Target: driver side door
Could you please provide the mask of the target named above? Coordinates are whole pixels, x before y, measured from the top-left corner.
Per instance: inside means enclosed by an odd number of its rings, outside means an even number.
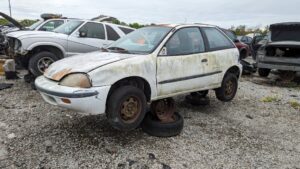
[[[206,52],[206,47],[204,42],[204,38],[201,31],[199,27],[190,27],[186,28],[182,28],[176,31],[167,42],[160,53],[160,56],[157,57],[157,87],[158,97],[169,96],[175,95],[180,93],[184,93],[201,89],[209,88],[209,82],[213,82],[215,80],[212,80],[213,76],[209,76],[211,72],[209,64],[213,58],[204,52]]]
[[[91,22],[87,22],[79,29],[69,36],[68,41],[68,51],[69,55],[73,55],[82,53],[86,53],[98,50],[105,45],[106,45],[107,41],[104,25],[101,23]]]

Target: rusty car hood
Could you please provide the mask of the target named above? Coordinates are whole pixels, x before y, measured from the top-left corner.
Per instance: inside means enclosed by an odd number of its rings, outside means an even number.
[[[65,75],[78,72],[87,73],[99,67],[112,63],[122,60],[137,56],[137,55],[119,53],[115,53],[105,52],[95,51],[97,52],[93,52],[74,56],[69,57],[58,61],[54,63],[48,68],[44,74],[44,76],[48,78],[56,81],[60,81]]]

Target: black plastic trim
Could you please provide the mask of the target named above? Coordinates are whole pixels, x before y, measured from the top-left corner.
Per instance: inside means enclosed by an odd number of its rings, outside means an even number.
[[[202,77],[208,76],[216,74],[222,73],[222,71],[217,71],[213,72],[202,74],[190,76],[184,77],[173,79],[162,81],[157,83],[160,84],[172,83],[174,82],[183,81],[197,78]]]

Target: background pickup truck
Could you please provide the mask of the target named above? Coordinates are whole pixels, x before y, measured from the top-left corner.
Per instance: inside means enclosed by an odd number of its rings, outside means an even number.
[[[95,51],[107,45],[134,30],[131,28],[113,24],[97,22],[86,20],[78,20],[73,19],[50,32],[40,31],[22,31],[12,32],[7,35],[10,47],[10,55],[14,57],[17,63],[27,69],[35,76],[41,75],[53,62],[68,56]]]

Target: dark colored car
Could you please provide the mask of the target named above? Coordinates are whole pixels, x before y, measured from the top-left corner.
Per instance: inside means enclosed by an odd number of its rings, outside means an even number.
[[[237,38],[242,42],[248,45],[250,45],[253,39],[251,37],[247,36],[238,36]]]
[[[289,81],[293,80],[296,76],[296,73],[300,73],[300,22],[289,22],[287,23],[279,23],[270,25],[270,37],[268,41],[259,48],[256,59],[257,63],[258,71],[259,75],[263,77],[267,77],[271,70],[277,70],[282,80]]]
[[[225,34],[233,41],[239,50],[240,54],[240,59],[245,59],[248,55],[249,57],[250,51],[250,47],[246,44],[240,41],[233,31],[225,29],[222,29]]]

